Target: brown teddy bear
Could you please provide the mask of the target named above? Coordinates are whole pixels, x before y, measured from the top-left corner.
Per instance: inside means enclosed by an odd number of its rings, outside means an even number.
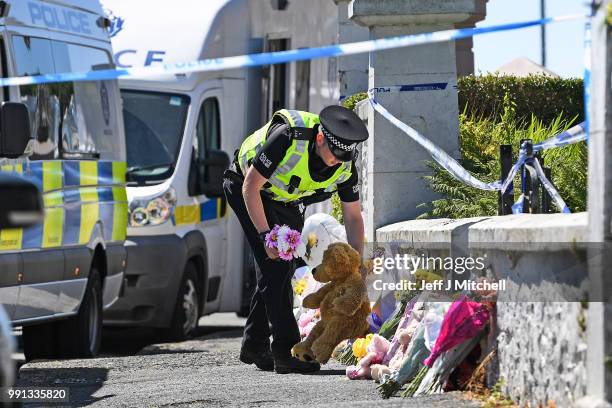
[[[332,243],[324,253],[322,262],[313,272],[314,279],[326,284],[317,291],[306,296],[303,301],[303,306],[310,309],[320,308],[321,319],[314,327],[306,339],[292,347],[292,355],[304,361],[315,360],[323,364],[328,361],[335,347],[344,339],[359,337],[367,334],[369,327],[366,317],[371,313],[370,306],[365,285],[360,274],[361,259],[358,252],[349,245],[344,243]]]

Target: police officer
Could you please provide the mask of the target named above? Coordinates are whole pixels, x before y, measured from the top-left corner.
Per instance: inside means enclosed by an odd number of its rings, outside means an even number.
[[[237,215],[255,257],[257,285],[251,302],[249,315],[245,326],[240,358],[245,364],[255,364],[258,368],[279,373],[306,373],[320,370],[317,362],[303,362],[291,356],[290,350],[300,339],[299,330],[293,314],[293,295],[291,279],[295,269],[294,262],[280,261],[277,251],[264,246],[265,235],[276,224],[285,225],[301,232],[304,222],[304,206],[326,200],[337,190],[341,202],[348,242],[361,254],[363,250],[364,227],[360,209],[358,177],[355,164],[358,143],[367,139],[368,133],[363,123],[353,111],[340,106],[327,106],[318,115],[307,112],[283,109],[275,113],[270,122],[247,138],[236,153],[234,162],[224,176],[224,190],[228,203]]]

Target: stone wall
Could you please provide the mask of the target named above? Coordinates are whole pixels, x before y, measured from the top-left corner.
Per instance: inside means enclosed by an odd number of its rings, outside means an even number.
[[[465,256],[466,252],[474,256],[486,256],[486,274],[489,278],[506,279],[508,289],[498,293],[497,314],[494,325],[494,332],[489,338],[492,347],[497,347],[497,358],[492,365],[489,380],[490,386],[500,382],[503,392],[522,406],[546,405],[553,401],[557,406],[570,406],[586,394],[587,377],[586,356],[587,295],[588,291],[587,248],[584,244],[587,240],[587,213],[574,214],[518,215],[458,220],[424,220],[408,221],[379,228],[376,235],[378,243],[395,243],[415,250],[446,247],[451,256]]]

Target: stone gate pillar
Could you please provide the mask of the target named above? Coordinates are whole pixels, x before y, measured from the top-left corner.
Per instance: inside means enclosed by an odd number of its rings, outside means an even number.
[[[367,90],[368,84],[368,54],[355,54],[357,55],[344,56],[338,59],[338,75],[339,79],[340,101],[358,92],[363,92]],[[348,19],[348,12],[349,0],[333,0],[338,7],[338,44],[369,40],[369,30]]]
[[[451,155],[458,158],[458,107],[456,86],[457,76],[455,43],[447,42],[371,53],[369,60],[369,88],[402,85],[443,84],[444,90],[428,90],[427,86],[400,93],[379,93],[376,99],[394,115],[419,131]],[[415,218],[424,211],[417,205],[429,202],[436,197],[422,178],[431,172],[424,162],[431,159],[429,154],[370,107],[368,107],[368,128],[371,140],[363,147],[366,151],[364,186],[364,211],[366,215],[366,236],[369,241],[374,240],[376,229],[387,224]],[[447,1],[438,0],[352,0],[349,6],[348,15],[351,20],[368,27],[371,39],[450,29],[463,22],[474,21],[475,16],[482,15],[482,2],[478,0]]]

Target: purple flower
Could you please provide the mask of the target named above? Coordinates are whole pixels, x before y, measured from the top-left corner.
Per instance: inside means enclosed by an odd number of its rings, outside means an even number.
[[[278,232],[280,228],[280,226],[279,225],[275,225],[273,229],[265,235],[265,245],[270,248],[276,248],[277,246],[278,236]]]
[[[286,261],[290,261],[293,259],[293,255],[292,251],[285,252],[283,251],[279,251],[279,257],[284,260]]]
[[[287,243],[288,243],[291,250],[294,251],[296,250],[298,246],[301,242],[301,235],[299,231],[294,230],[290,230],[287,235],[286,238]]]

